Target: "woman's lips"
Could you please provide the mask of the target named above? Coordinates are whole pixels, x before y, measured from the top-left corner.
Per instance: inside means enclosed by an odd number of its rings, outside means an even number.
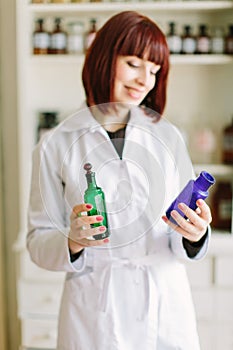
[[[143,91],[135,88],[130,87],[126,87],[126,88],[128,92],[129,96],[135,99],[140,99],[144,93],[144,89]]]

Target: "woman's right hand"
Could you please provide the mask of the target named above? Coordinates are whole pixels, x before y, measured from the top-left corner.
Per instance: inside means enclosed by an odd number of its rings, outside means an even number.
[[[105,244],[109,242],[108,238],[101,240],[97,240],[91,239],[89,238],[97,234],[103,233],[107,230],[105,226],[100,226],[91,228],[90,224],[99,223],[104,220],[101,215],[88,216],[84,214],[92,209],[92,205],[83,203],[75,206],[72,211],[70,218],[70,229],[69,236],[68,240],[69,248],[72,254],[74,254],[84,249],[84,247],[99,246]]]

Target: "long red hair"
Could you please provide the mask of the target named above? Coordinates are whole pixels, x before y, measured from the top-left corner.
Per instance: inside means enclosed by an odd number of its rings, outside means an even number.
[[[166,96],[167,82],[169,67],[169,51],[165,36],[158,26],[149,18],[134,11],[124,11],[110,18],[97,33],[96,37],[86,55],[82,75],[83,83],[86,95],[87,103],[89,106],[106,103],[113,102],[113,91],[115,76],[116,59],[118,55],[131,55],[146,59],[162,67],[156,75],[156,82],[155,86],[140,104],[162,115],[166,102]]]

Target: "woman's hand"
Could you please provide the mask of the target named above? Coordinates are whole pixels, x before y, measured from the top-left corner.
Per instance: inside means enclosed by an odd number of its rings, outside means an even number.
[[[197,207],[195,211],[189,208],[186,204],[182,203],[178,204],[179,209],[184,213],[188,220],[184,218],[174,209],[171,213],[172,218],[176,221],[178,225],[173,223],[165,216],[162,217],[163,221],[169,225],[169,226],[191,242],[196,242],[200,240],[205,234],[208,226],[212,220],[211,212],[209,207],[204,200],[200,199],[196,201]]]
[[[99,223],[103,221],[103,217],[99,215],[92,216],[88,216],[83,212],[89,212],[92,208],[92,204],[81,204],[75,206],[72,211],[70,218],[70,230],[68,242],[69,247],[70,251],[74,254],[80,251],[85,247],[102,245],[110,241],[106,238],[102,240],[93,240],[89,238],[97,234],[103,233],[107,230],[105,226],[99,226],[92,229],[90,225],[95,223]]]

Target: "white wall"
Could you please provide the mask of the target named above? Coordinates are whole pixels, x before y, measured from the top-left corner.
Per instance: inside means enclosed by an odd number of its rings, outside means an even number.
[[[18,170],[17,161],[18,157],[17,152],[18,148],[17,141],[17,108],[16,85],[16,55],[15,44],[16,38],[15,1],[0,0],[0,95],[0,110],[2,141],[2,178],[3,182],[2,186],[3,208],[3,229],[0,237],[3,244],[1,248],[2,267],[5,277],[3,281],[3,287],[0,283],[0,292],[4,288],[6,291],[5,298],[1,297],[0,299],[4,304],[6,311],[6,322],[5,326],[6,330],[6,350],[17,350],[19,347],[19,323],[17,317],[16,290],[16,270],[15,255],[12,248],[17,236],[18,230],[18,218],[19,214],[18,197]],[[0,349],[4,349],[0,341]],[[1,342],[4,336],[0,334]],[[2,308],[0,304],[0,309],[2,314]]]

